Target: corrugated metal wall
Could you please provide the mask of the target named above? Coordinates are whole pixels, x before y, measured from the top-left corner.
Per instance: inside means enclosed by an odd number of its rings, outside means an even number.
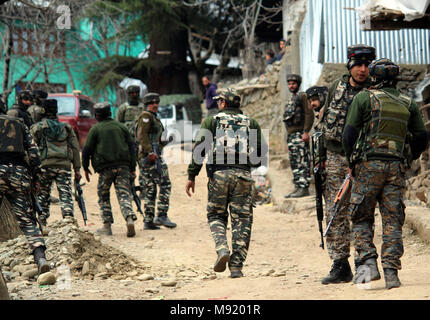
[[[323,6],[324,43],[325,47],[324,52],[324,61],[331,63],[347,63],[346,50],[347,46],[354,44],[362,43],[376,47],[377,58],[387,57],[397,63],[406,64],[430,64],[430,54],[429,50],[430,40],[430,31],[425,29],[406,29],[391,31],[362,31],[358,20],[359,17],[355,10],[345,9],[346,8],[357,8],[363,4],[368,0],[323,0]],[[309,7],[320,7],[321,0],[309,0]]]

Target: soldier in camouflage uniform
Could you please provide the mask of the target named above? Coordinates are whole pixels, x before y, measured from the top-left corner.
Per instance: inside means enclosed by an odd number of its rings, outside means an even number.
[[[30,91],[26,90],[22,90],[17,94],[16,101],[17,103],[12,106],[7,112],[7,115],[14,117],[21,118],[26,126],[30,128],[33,123],[34,123],[29,113],[28,114],[28,109],[32,103],[33,99],[33,97]]]
[[[300,75],[290,74],[287,77],[288,87],[292,95],[291,100],[285,105],[284,120],[287,132],[287,141],[290,164],[293,175],[293,181],[295,188],[293,192],[285,196],[285,198],[296,198],[309,195],[309,185],[311,180],[310,171],[309,135],[308,132],[312,129],[313,119],[312,111],[308,104],[307,98],[305,93],[298,91],[302,80]]]
[[[44,118],[39,122],[35,124],[31,127],[31,132],[39,148],[42,163],[41,184],[41,189],[38,197],[43,213],[40,217],[41,224],[45,226],[50,215],[49,209],[51,188],[54,181],[56,182],[58,191],[60,198],[61,210],[63,218],[74,216],[74,212],[71,183],[71,165],[73,164],[75,182],[79,182],[81,178],[80,169],[81,165],[80,158],[80,150],[77,138],[70,124],[59,122],[57,116],[58,107],[56,99],[48,99],[43,102],[44,112]]]
[[[208,193],[207,216],[209,227],[215,243],[215,247],[218,257],[214,266],[214,272],[223,272],[228,264],[232,278],[243,277],[242,270],[249,248],[253,218],[252,190],[254,182],[250,172],[251,167],[257,167],[268,164],[260,158],[254,157],[258,154],[265,157],[266,153],[262,151],[262,138],[260,126],[255,120],[243,114],[240,109],[240,97],[234,90],[227,88],[218,90],[219,95],[215,97],[218,101],[219,112],[214,116],[210,116],[205,119],[198,134],[193,151],[192,161],[188,168],[188,181],[186,185],[186,193],[191,197],[190,189],[194,193],[195,183],[195,178],[200,172],[205,154],[208,153],[208,160],[206,167],[209,179],[208,186]],[[232,231],[232,253],[230,254],[226,233],[228,220],[228,207],[230,212]]]
[[[95,232],[105,235],[112,235],[111,223],[114,223],[110,201],[110,190],[112,183],[114,184],[118,200],[123,217],[126,221],[127,233],[127,237],[131,237],[135,236],[135,231],[134,222],[137,218],[133,211],[131,193],[131,181],[135,179],[136,155],[134,140],[126,127],[119,122],[111,119],[111,112],[109,102],[96,103],[94,107],[96,118],[99,122],[91,128],[82,151],[82,165],[84,169],[86,179],[89,183],[91,173],[89,166],[90,159],[94,169],[99,175],[97,190],[99,199],[98,203],[101,211],[101,215],[103,222],[103,227]]]
[[[42,234],[36,224],[36,217],[34,211],[32,197],[32,192],[37,193],[40,187],[39,179],[40,175],[40,164],[39,151],[27,127],[17,118],[4,115],[0,115],[0,203],[5,197],[11,205],[14,215],[21,230],[25,235],[37,265],[39,274],[47,272],[51,269],[45,257],[46,246]]]
[[[329,88],[329,93],[324,108],[324,112],[321,121],[325,150],[321,154],[321,162],[325,162],[326,176],[324,197],[326,201],[326,221],[330,220],[332,212],[329,210],[333,207],[335,197],[347,174],[348,165],[342,145],[342,136],[347,112],[353,98],[364,88],[369,87],[370,83],[368,66],[375,57],[375,49],[366,45],[354,45],[347,48],[348,61],[347,66],[349,73],[334,81]],[[328,252],[333,264],[328,276],[322,279],[323,284],[346,282],[352,281],[353,275],[348,260],[350,253],[350,222],[348,216],[348,198],[341,207],[326,236]],[[356,260],[356,266],[360,263]]]
[[[145,107],[143,103],[140,99],[140,87],[138,86],[132,85],[127,88],[128,101],[124,103],[119,106],[118,111],[116,115],[116,120],[124,124],[128,129],[133,138],[136,142],[136,152],[138,149],[138,142],[136,136],[136,127],[137,121],[141,113],[144,111]],[[138,162],[140,172],[139,183],[142,188],[143,185],[143,169]],[[143,197],[143,192],[141,192],[140,196]]]
[[[323,107],[325,103],[327,96],[328,92],[328,88],[325,86],[314,86],[312,87],[311,87],[306,90],[306,94],[310,108],[314,111],[314,130],[316,131],[320,131],[319,127],[320,123],[320,120],[324,111]]]
[[[27,110],[31,117],[34,124],[40,121],[41,121],[44,116],[45,111],[43,105],[44,100],[48,97],[48,93],[42,90],[33,90],[32,94],[33,98],[33,103]]]
[[[403,254],[402,228],[405,218],[405,206],[403,199],[406,171],[410,166],[410,161],[417,159],[427,146],[427,132],[418,107],[412,99],[396,90],[397,78],[400,67],[388,59],[381,59],[372,63],[369,68],[373,83],[371,89],[363,91],[356,95],[350,107],[346,121],[343,141],[349,165],[349,171],[355,178],[352,186],[349,211],[351,218],[355,249],[362,263],[354,278],[354,283],[361,283],[381,279],[376,260],[378,256],[376,249],[373,243],[374,231],[374,214],[376,203],[378,202],[382,220],[382,238],[381,259],[387,290],[401,285],[398,275],[401,265],[400,259]],[[366,270],[368,275],[366,280]]]
[[[138,121],[136,135],[139,142],[139,164],[142,171],[145,209],[144,229],[159,229],[159,224],[169,228],[176,228],[176,223],[171,222],[167,215],[171,189],[171,184],[168,172],[168,167],[161,156],[163,147],[168,143],[161,141],[161,138],[164,128],[160,120],[157,116],[158,106],[160,100],[158,93],[149,93],[144,96],[144,102],[146,109],[140,116]],[[159,185],[159,193],[157,206],[158,212],[157,217],[154,219],[157,194],[157,185]]]

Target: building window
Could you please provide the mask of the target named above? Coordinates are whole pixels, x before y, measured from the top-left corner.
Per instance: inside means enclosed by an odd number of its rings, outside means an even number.
[[[42,33],[38,33],[39,31],[33,29],[15,28],[12,35],[13,43],[13,54],[20,55],[30,55],[35,56],[40,54],[45,55],[51,53],[53,58],[60,58],[65,57],[65,34],[63,33],[50,34]]]

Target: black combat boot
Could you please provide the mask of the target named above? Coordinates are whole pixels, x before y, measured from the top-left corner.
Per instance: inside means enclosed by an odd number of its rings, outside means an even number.
[[[309,192],[308,188],[298,188],[298,189],[294,194],[293,192],[290,196],[290,198],[298,198],[306,196],[309,196]]]
[[[213,270],[216,272],[221,272],[225,271],[226,267],[226,265],[230,260],[230,253],[227,251],[222,251],[218,253],[218,257],[214,266]]]
[[[175,223],[171,222],[169,218],[168,219],[167,214],[159,214],[154,220],[154,224],[157,225],[162,225],[169,228],[174,228],[178,225]]]
[[[136,233],[135,232],[134,221],[132,216],[128,216],[127,219],[127,224],[126,222],[127,230],[127,237],[134,237]]]
[[[230,278],[238,278],[243,277],[243,274],[241,270],[231,270]]]
[[[46,259],[45,254],[45,247],[41,246],[40,246],[33,250],[33,252],[34,260],[38,267],[38,275],[50,271],[50,267],[49,264]]]
[[[144,222],[144,230],[156,230],[161,228],[155,224],[153,224],[155,223],[151,221],[149,222]]]
[[[396,269],[389,268],[385,268],[383,269],[384,273],[384,276],[386,285],[386,289],[397,288],[401,286],[401,283],[398,277],[398,270]]]
[[[369,281],[373,281],[381,279],[381,277],[377,266],[377,262],[375,258],[371,258],[366,260],[365,259],[364,263],[359,266],[358,267],[354,276],[353,282],[356,284],[361,283],[365,283]]]
[[[349,282],[352,280],[353,276],[349,263],[347,259],[341,259],[337,260],[334,260],[332,267],[329,273],[330,274],[321,280],[322,284],[338,283],[345,282]]]
[[[96,233],[103,235],[112,235],[111,223],[109,222],[105,222],[104,224],[103,222],[103,227],[99,229],[96,230]]]

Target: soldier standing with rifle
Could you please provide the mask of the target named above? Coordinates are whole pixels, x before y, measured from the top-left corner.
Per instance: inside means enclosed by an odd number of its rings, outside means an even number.
[[[293,181],[295,188],[293,192],[285,196],[285,198],[297,198],[309,195],[309,187],[311,178],[310,171],[309,131],[311,130],[314,118],[306,97],[305,93],[298,91],[302,80],[300,75],[290,74],[287,77],[288,87],[292,95],[291,99],[286,105],[284,115],[284,121],[287,132],[287,140],[290,164],[293,175]]]
[[[80,169],[81,165],[79,144],[76,136],[70,124],[59,122],[57,116],[58,109],[57,100],[53,99],[48,99],[43,102],[45,112],[42,120],[31,127],[31,133],[39,148],[42,163],[41,180],[41,189],[38,198],[43,211],[40,217],[41,225],[46,226],[50,214],[49,210],[51,197],[50,196],[52,183],[56,182],[60,200],[61,210],[63,218],[74,216],[73,196],[71,182],[71,166],[73,165],[75,182],[79,182],[81,178]]]
[[[374,215],[375,207],[378,202],[382,220],[382,239],[381,260],[387,290],[401,285],[398,275],[401,265],[400,259],[404,251],[402,237],[402,228],[405,218],[405,205],[403,201],[403,196],[405,189],[406,170],[410,167],[412,160],[418,159],[421,154],[427,147],[427,132],[417,104],[409,97],[399,92],[396,88],[399,66],[388,59],[379,59],[371,64],[369,68],[372,79],[372,87],[356,95],[351,105],[346,121],[343,139],[344,147],[349,165],[349,172],[355,177],[351,193],[350,205],[350,212],[355,249],[362,263],[363,274],[358,269],[354,278],[355,284],[380,279],[377,263],[378,254],[373,242],[374,232]]]
[[[144,105],[140,99],[140,86],[132,85],[126,88],[128,100],[124,103],[119,106],[118,111],[116,115],[116,120],[124,124],[128,129],[132,137],[136,143],[136,153],[138,150],[138,142],[136,136],[136,127],[137,121],[140,115],[145,109]],[[143,171],[142,167],[138,163],[140,171],[139,182],[141,189],[143,185]],[[142,189],[141,191],[141,199],[143,196]]]
[[[32,199],[32,193],[37,193],[40,188],[40,164],[39,151],[27,127],[17,118],[4,115],[0,115],[0,201],[6,198],[11,205],[15,217],[20,228],[26,237],[28,243],[33,254],[35,263],[38,265],[38,274],[49,272],[50,268],[45,256],[46,245],[41,232],[37,226],[37,220]]]
[[[161,138],[164,128],[160,120],[157,116],[158,107],[160,99],[158,93],[148,93],[143,98],[146,109],[140,116],[137,124],[136,135],[139,142],[139,164],[143,171],[143,189],[145,192],[144,198],[145,208],[144,229],[159,229],[160,224],[171,229],[177,227],[176,223],[171,222],[167,215],[169,207],[171,184],[168,172],[168,167],[161,156],[163,147],[168,143],[161,141]],[[158,212],[157,216],[154,220],[155,210],[155,204],[157,196],[157,185],[159,185],[159,193],[157,206]]]
[[[97,230],[97,233],[105,235],[112,235],[111,223],[114,223],[110,201],[110,190],[112,183],[114,184],[118,200],[123,217],[126,221],[127,230],[126,237],[131,237],[135,236],[135,231],[134,222],[137,218],[133,211],[132,205],[130,181],[135,179],[136,156],[135,143],[128,130],[123,124],[111,118],[111,108],[108,102],[94,104],[95,115],[98,123],[91,128],[85,143],[82,153],[82,163],[85,173],[85,178],[89,182],[91,173],[89,166],[90,159],[95,172],[99,173],[99,177],[97,189],[99,201],[98,201],[103,222],[103,227]]]
[[[370,83],[368,66],[375,57],[375,49],[366,45],[354,45],[347,48],[348,61],[347,66],[349,72],[333,82],[329,88],[329,91],[320,125],[322,130],[324,142],[324,149],[321,153],[321,163],[325,163],[326,173],[325,193],[324,197],[326,201],[326,221],[330,221],[333,214],[332,210],[334,206],[339,187],[343,184],[347,171],[348,165],[342,145],[342,136],[347,113],[353,98],[364,88],[369,87]],[[333,262],[329,275],[322,279],[323,284],[346,282],[352,281],[353,276],[348,259],[350,255],[350,222],[348,216],[348,207],[349,197],[341,206],[327,233],[326,242],[329,255]]]

